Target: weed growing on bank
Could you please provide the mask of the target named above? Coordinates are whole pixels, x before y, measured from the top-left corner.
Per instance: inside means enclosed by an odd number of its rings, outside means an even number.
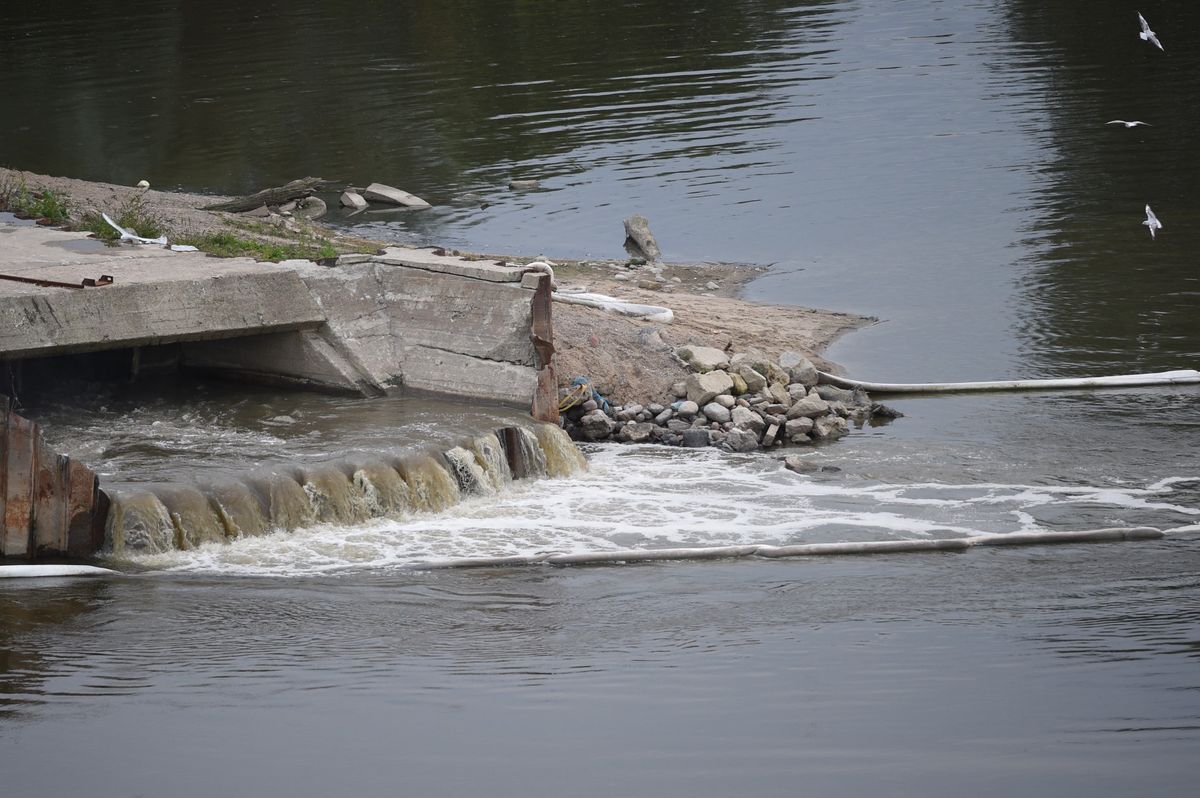
[[[229,232],[216,232],[199,235],[182,237],[175,243],[192,245],[205,252],[222,257],[252,257],[258,260],[275,262],[292,259],[308,259],[312,260],[336,257],[338,253],[335,247],[327,240],[313,236],[303,236],[296,242],[273,242],[243,238]]]
[[[118,225],[144,238],[156,238],[168,234],[168,225],[164,219],[149,209],[141,194],[135,194],[130,197],[110,215]],[[103,219],[99,212],[89,212],[83,216],[77,228],[90,233],[100,239],[110,241],[116,240],[119,236],[116,230]]]
[[[6,178],[0,185],[0,210],[9,211],[25,217],[43,220],[49,224],[60,225],[66,224],[69,218],[70,206],[67,197],[48,190],[39,192],[30,189],[23,180],[14,181]]]

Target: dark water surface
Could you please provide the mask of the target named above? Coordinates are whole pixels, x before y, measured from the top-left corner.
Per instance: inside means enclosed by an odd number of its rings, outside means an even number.
[[[908,417],[810,454],[842,471],[795,476],[762,459],[599,449],[591,475],[415,522],[298,535],[142,564],[148,572],[106,583],[0,584],[0,765],[4,795],[390,794],[597,795],[1173,795],[1190,793],[1200,736],[1200,551],[1193,533],[1200,513],[1200,389],[1186,388],[894,401]],[[433,210],[343,220],[368,235],[491,251],[619,258],[623,216],[646,213],[668,258],[771,264],[750,297],[875,314],[882,323],[841,340],[829,354],[855,375],[894,382],[1143,372],[1200,365],[1200,205],[1200,5],[1162,2],[690,2],[409,2],[6,5],[0,12],[0,163],[37,172],[226,193],[247,192],[307,174],[397,185],[431,200]],[[110,408],[74,429],[50,412],[57,438],[105,460],[113,477],[151,467],[176,476],[273,457],[308,458],[377,440],[399,411],[416,435],[430,410],[396,404],[364,409],[280,396],[222,403],[202,396]],[[1163,542],[838,561],[419,573],[390,567],[433,539],[471,553],[909,537],[1144,524],[1177,531]],[[1137,10],[1149,19],[1167,51],[1138,41]],[[1148,202],[1165,225],[1155,241],[1140,224]],[[540,178],[541,191],[508,192],[511,178]],[[1105,126],[1110,119],[1141,119],[1154,127]]]

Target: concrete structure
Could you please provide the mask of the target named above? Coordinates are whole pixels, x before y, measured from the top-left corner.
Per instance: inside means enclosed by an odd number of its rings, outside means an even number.
[[[395,385],[529,406],[537,383],[534,348],[530,340],[532,281],[523,283],[520,269],[397,247],[378,255],[345,255],[332,267],[305,261],[259,263],[247,258],[217,259],[198,253],[175,253],[159,246],[107,246],[78,233],[0,224],[0,275],[75,284],[111,274],[112,284],[78,289],[0,280],[0,361],[39,358],[104,349],[128,349],[180,342],[179,366],[312,388],[372,394]]]

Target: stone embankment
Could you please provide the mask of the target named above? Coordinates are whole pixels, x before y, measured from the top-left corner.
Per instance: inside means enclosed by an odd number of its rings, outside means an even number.
[[[564,423],[572,439],[588,441],[612,440],[633,443],[654,443],[692,447],[718,446],[727,451],[740,452],[834,440],[848,433],[850,426],[895,419],[900,413],[871,401],[866,393],[818,384],[818,370],[804,355],[786,351],[773,361],[754,349],[731,355],[714,347],[679,347],[674,353],[693,373],[672,387],[671,394],[660,403],[612,405],[582,379],[564,392]]]

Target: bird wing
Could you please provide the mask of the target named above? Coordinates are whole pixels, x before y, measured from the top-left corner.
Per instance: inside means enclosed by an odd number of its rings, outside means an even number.
[[[1147,33],[1151,33],[1150,27],[1148,23],[1142,15],[1138,12],[1138,17],[1142,32]]]
[[[1114,124],[1125,124],[1125,120],[1112,120],[1108,122],[1105,123],[1109,125]]]
[[[1148,40],[1165,52],[1165,49],[1159,40],[1157,36],[1152,32],[1148,32]]]

